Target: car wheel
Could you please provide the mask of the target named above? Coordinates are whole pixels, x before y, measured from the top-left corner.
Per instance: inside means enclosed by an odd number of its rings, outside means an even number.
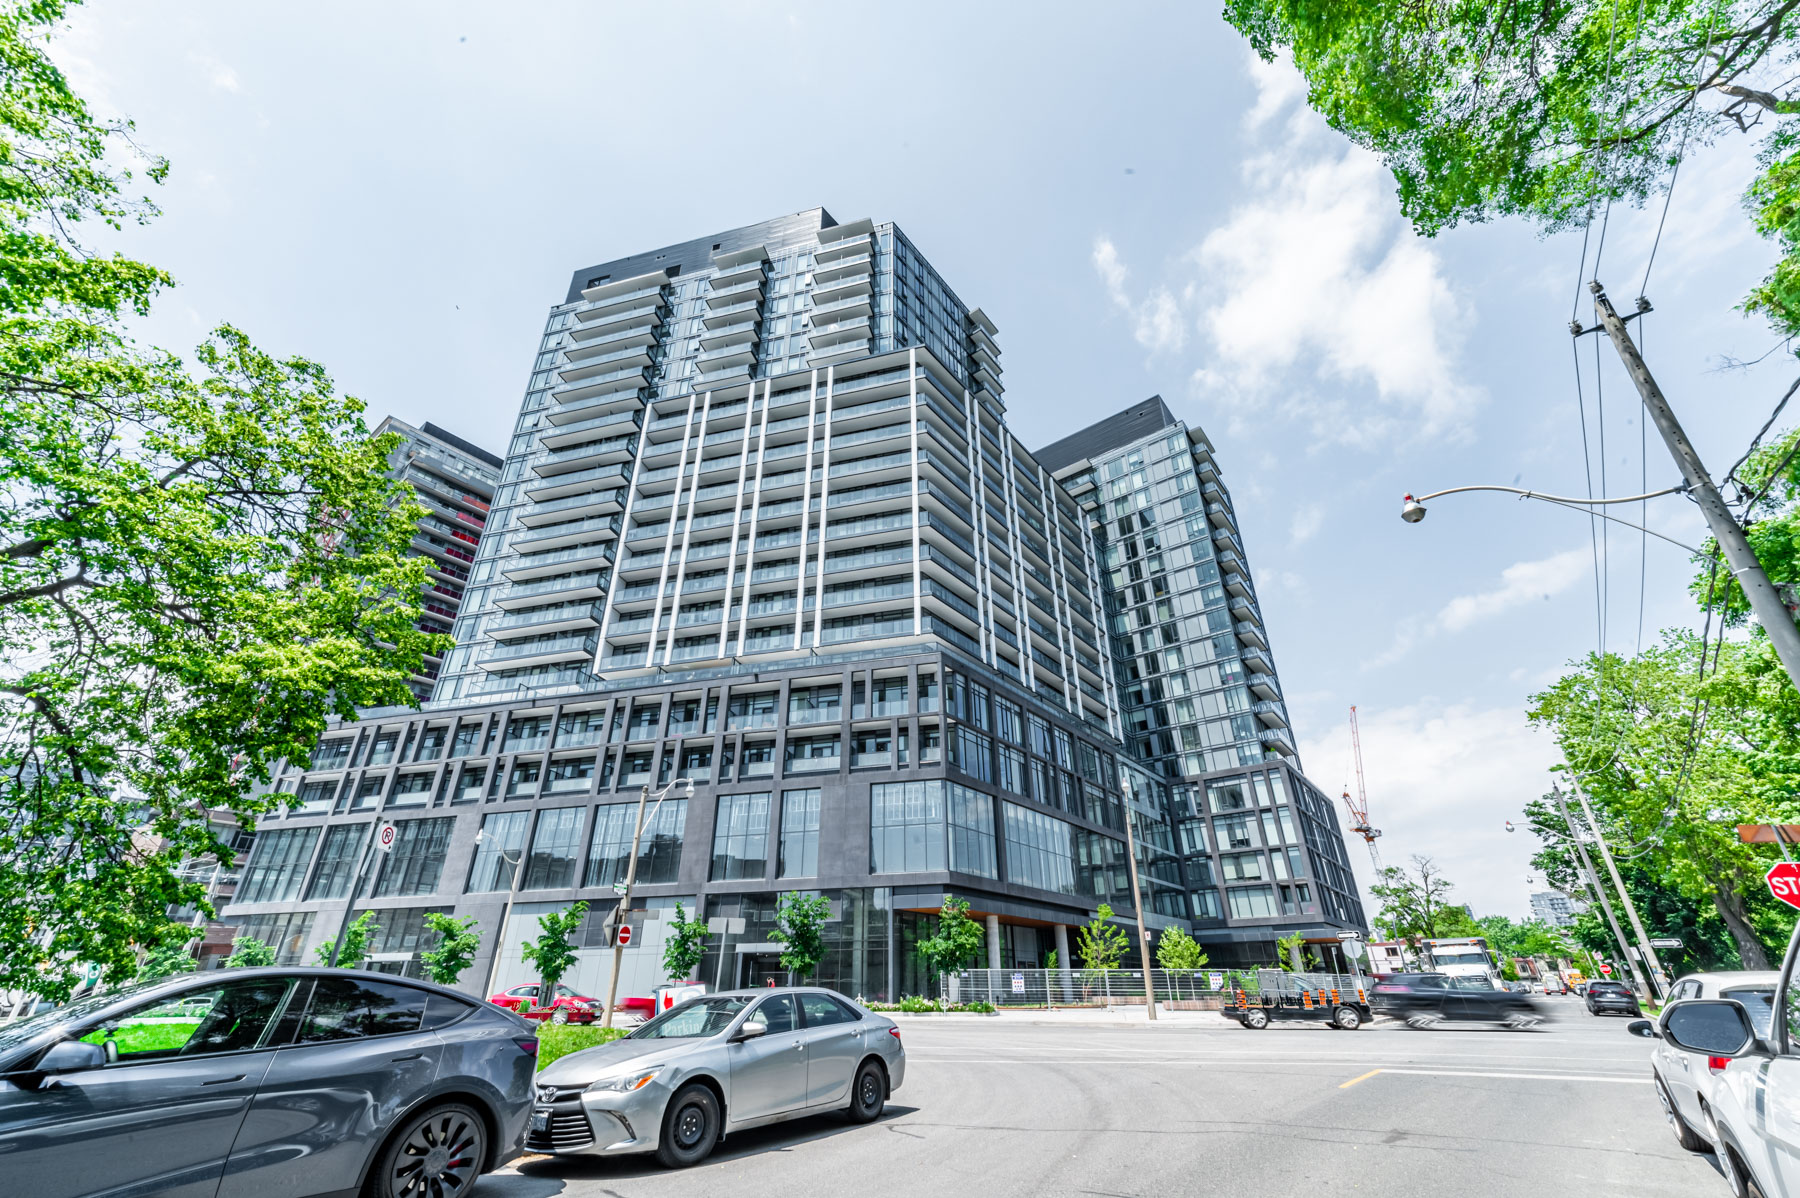
[[[403,1198],[426,1193],[468,1193],[481,1173],[486,1159],[486,1127],[477,1111],[463,1104],[445,1104],[429,1109],[406,1122],[379,1154],[368,1191],[372,1198]]]
[[[569,1023],[570,1017],[568,1010],[565,1008],[559,1008],[554,1011],[550,1018],[551,1023],[559,1025],[565,1025]]]
[[[1244,1026],[1253,1030],[1264,1030],[1269,1024],[1270,1020],[1266,1011],[1258,1009],[1250,1009],[1243,1017]]]
[[[1653,1076],[1655,1088],[1659,1102],[1681,1148],[1690,1152],[1704,1152],[1710,1150],[1711,1146],[1705,1137],[1695,1131],[1686,1123],[1660,1076]]]
[[[1349,1031],[1355,1031],[1361,1026],[1362,1020],[1360,1014],[1355,1008],[1348,1006],[1340,1006],[1334,1013],[1333,1023],[1339,1029]]]
[[[717,1097],[705,1086],[695,1082],[677,1092],[666,1108],[656,1154],[660,1163],[669,1168],[688,1167],[699,1163],[709,1155],[717,1142],[720,1125],[720,1115]]]
[[[1417,1014],[1408,1017],[1405,1021],[1408,1026],[1416,1030],[1424,1030],[1432,1027],[1441,1020],[1441,1017],[1434,1014]]]
[[[846,1113],[851,1123],[871,1123],[880,1116],[885,1106],[886,1088],[886,1079],[880,1066],[873,1061],[867,1061],[861,1066],[854,1080],[851,1097]]]
[[[1524,1031],[1534,1029],[1541,1021],[1540,1017],[1535,1014],[1526,1012],[1517,1012],[1508,1016],[1503,1020],[1504,1026],[1512,1030]]]

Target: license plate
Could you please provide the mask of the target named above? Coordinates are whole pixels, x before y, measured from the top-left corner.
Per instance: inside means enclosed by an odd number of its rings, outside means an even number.
[[[531,1120],[531,1131],[547,1131],[550,1119],[550,1112],[546,1110],[534,1110]]]

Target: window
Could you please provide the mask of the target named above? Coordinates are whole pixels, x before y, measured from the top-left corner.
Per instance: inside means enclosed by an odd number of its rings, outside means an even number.
[[[479,797],[487,774],[487,767],[483,765],[469,765],[464,767],[458,781],[452,802],[476,801]]]
[[[542,762],[537,760],[515,762],[507,782],[506,795],[507,799],[535,797],[542,769]]]
[[[840,737],[835,734],[821,736],[805,737],[790,737],[786,744],[785,771],[789,773],[836,771],[840,764]]]
[[[351,737],[340,737],[336,739],[321,741],[311,756],[311,769],[321,771],[343,768],[348,763],[352,742]]]
[[[1027,720],[1030,752],[1036,757],[1048,760],[1051,756],[1050,726],[1046,721],[1034,715],[1028,715]]]
[[[603,711],[598,709],[564,714],[559,718],[556,742],[558,749],[599,744],[604,738],[605,725]]]
[[[325,977],[318,979],[301,1023],[298,1043],[317,1043],[418,1031],[424,1018],[427,993],[409,986],[341,978]]]
[[[635,803],[615,803],[598,807],[589,846],[583,884],[588,887],[609,886],[625,880],[638,807]],[[635,882],[639,884],[671,883],[677,881],[688,803],[687,799],[667,799],[648,816],[640,843]]]
[[[969,775],[982,781],[992,783],[993,777],[992,744],[987,736],[963,725],[955,725],[950,730],[950,763]]]
[[[908,683],[904,676],[889,678],[875,678],[871,685],[872,693],[870,715],[877,717],[902,716],[909,714]]]
[[[510,890],[521,857],[528,813],[520,811],[489,814],[484,819],[475,848],[474,859],[467,886],[467,893],[478,893]]]
[[[739,779],[746,779],[773,776],[774,741],[746,741],[743,747],[743,755],[738,771]]]
[[[728,880],[760,880],[767,874],[767,842],[770,794],[719,796],[710,879],[715,881]]]
[[[411,955],[407,960],[373,961],[360,967],[375,971],[410,977],[424,977],[424,970],[417,954],[437,946],[440,937],[425,924],[425,916],[436,913],[450,914],[453,907],[386,908],[375,911],[376,925],[367,948],[371,954],[405,953]]]
[[[798,996],[807,1027],[819,1027],[859,1021],[861,1016],[854,1013],[841,1003],[827,995],[814,993],[803,993]]]
[[[522,888],[527,890],[568,888],[574,885],[575,868],[583,808],[573,807],[540,811]]]
[[[1226,881],[1259,881],[1264,879],[1263,862],[1262,853],[1247,853],[1235,854],[1227,853],[1220,856],[1221,874]]]
[[[372,742],[367,758],[366,764],[371,767],[386,765],[393,762],[400,734],[398,729],[390,729],[379,733]]]
[[[770,1035],[790,1033],[799,1027],[793,995],[781,995],[765,999],[756,1009],[750,1018],[764,1022]]]
[[[940,708],[940,693],[937,676],[930,674],[920,674],[918,683],[919,699],[918,709],[920,713],[937,712]]]
[[[449,755],[454,758],[472,754],[476,749],[482,729],[482,723],[478,721],[458,725]]]
[[[650,782],[654,766],[654,753],[650,751],[632,751],[624,754],[621,761],[621,771],[620,782],[622,786],[646,784]]]
[[[432,819],[410,819],[396,824],[396,842],[383,865],[374,893],[375,897],[402,896],[428,894],[436,891],[454,821],[453,817]]]
[[[1213,889],[1190,891],[1194,920],[1222,919],[1222,911],[1218,891]]]
[[[234,928],[234,938],[255,939],[275,949],[277,966],[292,966],[300,963],[302,952],[315,918],[314,913],[281,912],[277,913],[240,917],[227,922]]]
[[[123,1066],[155,1060],[251,1050],[261,1045],[268,1027],[294,979],[275,976],[223,983],[173,994],[109,1019],[79,1037],[85,1043],[107,1047],[108,1067]]]
[[[813,724],[839,721],[842,716],[842,688],[838,684],[805,688],[795,688],[790,691],[788,709],[788,724],[793,725]]]
[[[508,725],[501,752],[526,751],[547,748],[551,729],[550,718],[546,716],[515,717]]]
[[[636,703],[632,707],[627,728],[627,740],[640,740],[655,739],[661,726],[662,706],[659,701],[651,703]]]
[[[1043,813],[1011,803],[1002,803],[1009,881],[1063,894],[1075,894],[1072,829],[1067,823]]]
[[[892,747],[892,736],[887,728],[855,730],[851,733],[851,768],[863,768],[883,766],[891,766],[894,762]]]
[[[1024,738],[1020,707],[1004,699],[996,699],[994,705],[996,721],[994,730],[997,741],[1003,745],[1023,746]]]
[[[396,780],[389,802],[390,806],[422,805],[427,802],[434,776],[431,770],[400,775]]]
[[[712,776],[712,748],[709,743],[698,747],[684,747],[681,753],[679,776],[699,782],[709,781]]]
[[[276,901],[291,901],[298,898],[306,867],[319,834],[318,827],[276,829],[263,834],[258,840],[255,852],[235,895],[234,902],[242,904]]]
[[[368,778],[359,783],[348,809],[352,811],[371,809],[376,806],[386,782],[385,775],[372,778]]]
[[[1232,919],[1268,918],[1277,915],[1275,900],[1272,887],[1267,885],[1232,888],[1227,891]]]
[[[1207,783],[1207,792],[1212,811],[1216,813],[1247,809],[1251,805],[1246,779],[1238,778]]]
[[[437,761],[441,756],[449,731],[447,726],[425,728],[413,757],[414,762]]]
[[[324,842],[306,898],[310,900],[338,899],[348,895],[352,875],[367,837],[368,823],[336,825],[326,830]]]
[[[576,793],[587,793],[596,768],[596,757],[589,756],[552,762],[543,790],[543,794]]]
[[[1214,821],[1217,848],[1223,850],[1258,847],[1259,843],[1255,824],[1249,816],[1220,817]]]
[[[701,699],[675,699],[670,707],[667,735],[674,736],[704,731],[702,714],[703,710]]]
[[[921,764],[931,764],[941,762],[942,756],[941,729],[935,725],[922,725],[919,732],[920,744],[919,760]]]
[[[949,869],[991,878],[997,877],[992,798],[942,779],[901,783],[879,783],[871,788],[871,869],[877,873],[937,871]]]
[[[1024,795],[1028,793],[1025,780],[1025,759],[1022,752],[1003,743],[997,748],[998,784],[1002,789],[1014,794]]]
[[[786,790],[782,796],[781,819],[778,865],[778,877],[816,877],[818,873],[818,848],[822,791],[818,789]]]
[[[341,779],[330,779],[305,782],[298,791],[299,804],[295,813],[303,815],[328,813],[331,809],[333,801]]]
[[[779,695],[777,691],[755,694],[732,694],[728,706],[726,730],[731,731],[773,728],[777,726]]]

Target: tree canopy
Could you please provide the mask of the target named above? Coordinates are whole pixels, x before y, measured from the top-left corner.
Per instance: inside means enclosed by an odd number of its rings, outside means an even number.
[[[204,887],[175,877],[181,859],[231,853],[211,832],[208,812],[231,812],[248,828],[277,801],[248,795],[280,758],[305,763],[330,715],[352,718],[359,707],[413,702],[405,679],[441,641],[417,629],[423,563],[405,556],[419,508],[385,472],[391,444],[368,435],[359,401],[339,394],[317,363],[260,351],[241,330],[222,324],[188,359],[132,341],[123,325],[173,282],[162,269],[92,245],[92,232],[116,243],[157,211],[136,189],[163,180],[169,164],[138,149],[130,125],[97,120],[47,53],[65,3],[34,0],[0,6],[0,685],[0,935],[0,986],[64,997],[88,961],[113,979],[133,973],[138,949],[181,938],[165,917],[172,905],[206,905]]]

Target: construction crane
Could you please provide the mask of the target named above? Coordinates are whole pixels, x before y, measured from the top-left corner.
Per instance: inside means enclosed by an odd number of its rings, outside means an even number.
[[[1353,704],[1350,709],[1350,721],[1357,794],[1353,800],[1346,783],[1342,799],[1349,813],[1351,830],[1361,836],[1368,846],[1376,877],[1380,877],[1382,865],[1376,841],[1382,834],[1380,830],[1372,826],[1369,819],[1356,708]]]

